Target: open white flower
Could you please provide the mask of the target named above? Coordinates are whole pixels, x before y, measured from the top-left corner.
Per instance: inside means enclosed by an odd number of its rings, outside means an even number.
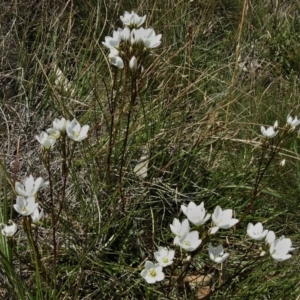
[[[141,17],[139,16],[135,13],[133,11],[130,13],[126,11],[125,12],[123,16],[120,16],[120,18],[124,25],[126,25],[132,27],[134,26],[138,28],[139,27],[144,23],[146,19],[146,15],[145,15]]]
[[[123,69],[124,68],[124,64],[123,59],[119,56],[114,56],[110,54],[109,55],[109,60],[111,64],[115,66],[119,69]]]
[[[216,247],[213,247],[210,243],[208,250],[210,259],[216,263],[221,263],[225,261],[228,257],[229,255],[228,253],[224,254],[224,250],[222,245],[220,245]]]
[[[167,248],[163,247],[159,247],[158,251],[156,252],[154,252],[154,256],[157,261],[158,262],[160,266],[165,267],[172,264],[174,259],[175,251],[173,250],[168,250]]]
[[[55,118],[53,122],[53,128],[57,130],[59,130],[63,133],[66,132],[66,124],[67,122],[65,118],[63,116],[61,119]]]
[[[131,31],[128,27],[124,27],[121,33],[121,39],[126,42],[130,41],[131,37]]]
[[[263,230],[263,227],[261,222],[259,222],[255,225],[254,225],[251,223],[248,224],[247,231],[248,236],[253,239],[259,241],[265,238],[268,232],[268,230]]]
[[[19,182],[16,182],[15,185],[15,189],[17,194],[21,196],[28,197],[30,197],[35,196],[38,191],[48,187],[49,183],[44,181],[43,178],[40,177],[35,180],[34,179],[32,175],[31,175],[25,179],[23,184]]]
[[[55,144],[56,140],[53,136],[49,136],[46,132],[42,131],[39,136],[36,136],[36,138],[41,145],[46,149],[50,149]]]
[[[284,261],[290,258],[291,258],[291,254],[288,254],[289,252],[294,250],[295,249],[291,247],[292,245],[292,243],[290,239],[289,238],[285,238],[285,236],[281,236],[281,237],[273,242],[270,246],[270,254],[272,258],[276,261]]]
[[[81,141],[87,137],[87,133],[89,129],[89,125],[85,125],[81,127],[80,123],[75,119],[71,120],[73,121],[67,121],[66,129],[68,137],[74,141]]]
[[[107,36],[105,38],[105,42],[102,42],[102,44],[106,47],[110,49],[113,48],[119,49],[119,45],[122,39],[122,33],[123,29],[119,28],[117,29],[119,30],[113,31],[113,37]]]
[[[162,281],[164,278],[165,277],[163,272],[162,271],[162,266],[161,266],[158,264],[154,264],[154,263],[150,261],[146,261],[144,270],[142,270],[141,275],[147,282],[147,283],[152,284],[158,281]]]
[[[190,202],[187,207],[184,205],[181,206],[181,208],[183,212],[187,217],[190,222],[197,226],[203,225],[204,223],[208,221],[211,215],[210,214],[206,214],[206,211],[204,207],[204,202],[197,206],[194,202]]]
[[[26,199],[22,196],[18,196],[16,200],[16,204],[14,204],[14,209],[19,213],[24,216],[28,216],[31,215],[38,206],[38,203],[35,202],[35,198],[33,197],[27,197]]]
[[[154,48],[158,47],[161,43],[161,39],[162,35],[160,34],[156,35],[155,31],[152,29],[148,29],[146,30],[145,31],[145,36],[143,38],[144,45],[148,48]]]
[[[38,208],[36,208],[31,215],[32,223],[36,224],[40,223],[40,222],[44,216],[44,212],[42,208],[40,212]]]
[[[175,240],[174,238],[174,243],[175,245],[179,245],[179,241],[181,237],[190,231],[190,227],[189,224],[188,219],[185,219],[181,224],[180,221],[178,219],[174,218],[173,222],[170,226],[172,233],[176,235]]]
[[[52,137],[56,139],[58,139],[60,136],[66,132],[66,124],[67,122],[65,118],[57,119],[56,117],[53,122],[53,127],[48,129],[47,128],[47,133]]]
[[[275,121],[274,125],[273,126],[269,126],[267,129],[263,126],[261,126],[261,131],[262,135],[266,137],[267,138],[271,138],[275,137],[278,133],[279,132],[278,127],[278,121]]]
[[[292,118],[289,114],[287,117],[287,123],[290,127],[294,129],[294,128],[300,124],[300,120],[298,120],[297,116],[294,118]]]
[[[231,217],[233,212],[232,209],[227,209],[223,211],[220,206],[217,206],[215,209],[213,214],[212,215],[212,220],[215,226],[210,229],[209,232],[211,234],[215,234],[220,228],[223,229],[227,229],[233,226],[237,223],[239,222],[239,220]]]
[[[1,225],[5,227],[1,231],[4,236],[11,237],[16,233],[17,229],[17,224],[10,220],[9,219],[9,223],[12,225],[0,224]]]
[[[49,134],[49,136],[57,140],[61,136],[61,132],[60,131],[53,128],[49,128],[48,130],[47,128],[47,134]]]
[[[179,240],[179,246],[183,249],[187,251],[193,251],[197,249],[200,245],[202,241],[203,240],[199,239],[199,232],[197,231],[191,231],[193,232],[185,233]]]
[[[120,69],[124,68],[124,64],[123,60],[119,55],[119,51],[117,49],[113,48],[110,49],[110,54],[108,55],[110,63],[113,65],[114,65]]]
[[[143,40],[146,35],[146,29],[145,29],[142,27],[138,29],[135,29],[131,30],[130,35],[130,41],[131,45],[142,43],[143,43]]]

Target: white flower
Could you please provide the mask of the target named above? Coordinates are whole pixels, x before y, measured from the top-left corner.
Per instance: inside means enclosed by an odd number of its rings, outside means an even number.
[[[64,117],[60,119],[55,118],[53,122],[53,128],[57,130],[60,130],[63,134],[66,130],[66,124],[67,122],[65,118]]]
[[[216,263],[221,263],[223,262],[227,259],[229,255],[228,253],[224,254],[224,250],[222,245],[220,245],[215,248],[210,244],[208,250],[210,259]]]
[[[123,69],[124,68],[124,64],[123,59],[119,56],[112,56],[110,53],[109,55],[109,59],[110,63],[120,69]]]
[[[54,144],[56,141],[56,139],[52,136],[50,136],[45,132],[43,130],[39,136],[36,136],[36,138],[41,145],[46,149],[50,149]]]
[[[1,231],[4,236],[11,237],[15,234],[17,230],[17,226],[14,222],[10,220],[9,223],[12,225],[0,224],[1,225],[5,227]]]
[[[31,215],[32,221],[32,223],[37,224],[39,223],[44,216],[44,212],[43,209],[41,209],[40,213],[38,208],[36,208]]]
[[[161,39],[162,35],[161,34],[157,35],[156,35],[154,30],[152,29],[149,29],[145,30],[145,36],[143,38],[144,45],[148,48],[154,48],[158,47],[161,43]]]
[[[122,69],[124,67],[124,63],[122,58],[119,55],[119,51],[117,49],[113,48],[111,48],[110,51],[109,55],[108,55],[110,63],[113,65],[114,65],[120,69]]]
[[[131,32],[129,28],[127,27],[123,28],[123,29],[121,33],[121,39],[126,42],[129,41],[130,41],[131,37]]]
[[[38,207],[38,203],[35,202],[35,198],[33,197],[27,197],[26,199],[22,196],[18,196],[16,200],[16,204],[14,204],[14,209],[19,213],[24,216],[28,216],[32,214],[34,210]]]
[[[145,29],[142,27],[138,29],[133,29],[131,32],[131,43],[132,45],[136,43],[143,43],[146,48],[154,48],[158,47],[161,43],[161,40],[162,34],[156,35],[154,30],[150,28],[149,29]]]
[[[143,43],[143,39],[146,35],[146,30],[142,27],[138,29],[133,29],[130,33],[130,41],[132,45],[139,43]]]
[[[120,16],[120,18],[124,25],[130,26],[134,26],[139,27],[144,23],[146,19],[146,15],[140,17],[135,13],[133,11],[130,13],[126,11],[125,12],[123,16]]]
[[[174,238],[174,243],[175,245],[179,245],[179,241],[181,237],[190,231],[190,227],[189,224],[188,219],[185,219],[181,224],[180,221],[178,219],[174,218],[173,222],[170,226],[172,233],[176,235],[175,240]]]
[[[164,274],[162,271],[162,266],[161,266],[158,264],[154,264],[154,263],[150,261],[146,261],[144,270],[142,270],[141,275],[147,282],[147,283],[152,284],[158,281],[162,281],[164,278]]]
[[[198,231],[191,231],[193,232],[185,233],[179,240],[179,246],[183,249],[187,251],[193,251],[197,249],[200,245],[202,241],[203,240],[199,239],[199,235]]]
[[[268,230],[263,230],[263,227],[261,222],[259,222],[255,225],[254,225],[251,223],[248,224],[247,231],[248,236],[253,239],[259,241],[265,238],[268,232]]]
[[[44,182],[44,180],[40,177],[35,180],[34,179],[32,175],[31,175],[25,179],[23,184],[19,182],[16,182],[15,184],[15,188],[16,192],[18,195],[26,197],[30,197],[35,196],[39,189],[40,190],[41,190],[45,188],[49,185],[49,182]]]
[[[53,122],[53,127],[46,130],[48,134],[56,139],[58,139],[62,133],[65,133],[66,129],[66,124],[67,122],[65,118],[61,118],[60,120],[56,118],[55,118]]]
[[[107,36],[105,38],[105,42],[102,42],[102,44],[106,47],[110,49],[113,48],[118,48],[122,38],[122,34],[123,30],[120,28],[117,29],[119,30],[113,31],[113,37]]]
[[[183,212],[187,217],[190,222],[197,226],[203,225],[204,223],[208,221],[211,215],[210,214],[206,214],[206,211],[204,207],[204,202],[202,202],[198,207],[194,202],[190,202],[187,207],[183,205],[182,204],[181,208]]]
[[[270,254],[272,258],[276,261],[284,261],[290,258],[292,254],[288,254],[289,252],[294,250],[295,249],[291,247],[292,245],[292,243],[290,239],[283,236],[273,242],[270,246]]]
[[[50,136],[51,137],[55,138],[53,139],[57,139],[61,136],[61,132],[60,131],[53,128],[49,128],[48,130],[47,128],[47,132]]]
[[[135,71],[137,68],[137,60],[135,56],[133,56],[130,61],[129,64],[130,69],[133,71]]]
[[[66,129],[68,137],[74,141],[81,141],[87,137],[87,133],[89,129],[89,125],[85,125],[81,127],[80,123],[75,119],[71,120],[73,121],[67,121]]]
[[[298,120],[297,116],[293,119],[289,114],[287,117],[287,124],[291,126],[290,127],[294,128],[293,129],[300,124],[300,120]]]
[[[120,69],[122,69],[124,67],[124,63],[122,59],[119,55],[119,51],[117,49],[113,48],[111,49],[110,50],[110,54],[108,55],[110,63],[113,65],[114,65]]]
[[[272,138],[275,137],[278,133],[279,132],[278,127],[278,123],[279,122],[275,121],[274,126],[269,126],[267,130],[264,126],[261,126],[261,131],[262,135],[268,138]]]
[[[154,252],[154,256],[157,261],[158,262],[160,266],[165,267],[172,264],[174,259],[175,251],[173,250],[168,250],[167,248],[163,247],[159,247],[158,251],[156,252]]]
[[[210,234],[214,234],[220,229],[218,228],[227,229],[233,226],[237,223],[238,223],[238,219],[232,218],[232,213],[233,213],[232,209],[227,209],[223,211],[222,210],[220,206],[217,206],[215,209],[213,214],[212,215],[212,219],[215,226],[210,229]]]

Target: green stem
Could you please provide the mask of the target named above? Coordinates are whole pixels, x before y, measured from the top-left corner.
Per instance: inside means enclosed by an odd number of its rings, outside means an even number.
[[[47,151],[46,154],[47,155],[46,160],[46,168],[48,173],[49,181],[50,196],[51,204],[51,213],[52,233],[53,253],[53,276],[52,280],[53,284],[54,298],[55,300],[56,290],[56,272],[57,252],[56,233],[56,226],[54,200],[52,179],[50,167],[50,151]]]
[[[127,122],[126,126],[125,137],[123,143],[121,161],[121,163],[119,171],[119,193],[121,197],[122,201],[122,210],[124,213],[126,202],[125,197],[124,197],[122,189],[123,185],[123,170],[125,162],[125,156],[130,128],[131,115],[137,96],[137,82],[135,74],[133,74],[131,78],[131,96],[127,118]]]
[[[113,149],[113,144],[114,146],[113,139],[113,135],[115,120],[116,99],[117,92],[114,96],[114,91],[116,90],[117,78],[118,70],[117,67],[114,74],[113,85],[111,91],[109,107],[110,113],[110,122],[109,143],[107,159],[106,174],[106,182],[108,187],[110,187],[111,183],[110,168],[111,170],[111,160]]]
[[[261,158],[260,159],[259,166],[256,177],[253,191],[251,200],[245,212],[237,225],[237,229],[248,214],[249,214],[252,209],[256,199],[259,194],[260,194],[261,190],[259,187],[266,171],[270,165],[274,158],[276,153],[277,153],[282,140],[282,136],[281,136],[278,142],[275,147],[274,149],[272,144],[272,151],[270,159],[268,161],[262,171],[262,163],[263,159],[265,156],[265,149],[262,150]]]
[[[41,287],[40,275],[47,273],[41,261],[41,257],[39,252],[37,244],[34,240],[31,229],[31,218],[29,217],[25,217],[23,218],[24,230],[27,236],[27,238],[32,249],[34,254],[35,265],[36,269],[37,291],[41,291],[42,290]]]

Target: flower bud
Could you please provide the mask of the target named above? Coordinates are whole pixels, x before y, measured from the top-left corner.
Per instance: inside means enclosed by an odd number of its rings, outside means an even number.
[[[135,56],[133,56],[130,61],[129,64],[129,66],[132,71],[136,71],[137,67],[137,60]]]

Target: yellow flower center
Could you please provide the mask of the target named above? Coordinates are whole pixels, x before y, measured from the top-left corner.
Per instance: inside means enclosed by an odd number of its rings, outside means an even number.
[[[26,206],[25,205],[22,209],[23,212],[27,212],[28,210]]]
[[[165,263],[168,263],[169,261],[168,257],[165,257],[161,260]]]
[[[156,273],[155,269],[150,269],[149,272],[149,276],[154,277],[156,277],[157,273]]]

